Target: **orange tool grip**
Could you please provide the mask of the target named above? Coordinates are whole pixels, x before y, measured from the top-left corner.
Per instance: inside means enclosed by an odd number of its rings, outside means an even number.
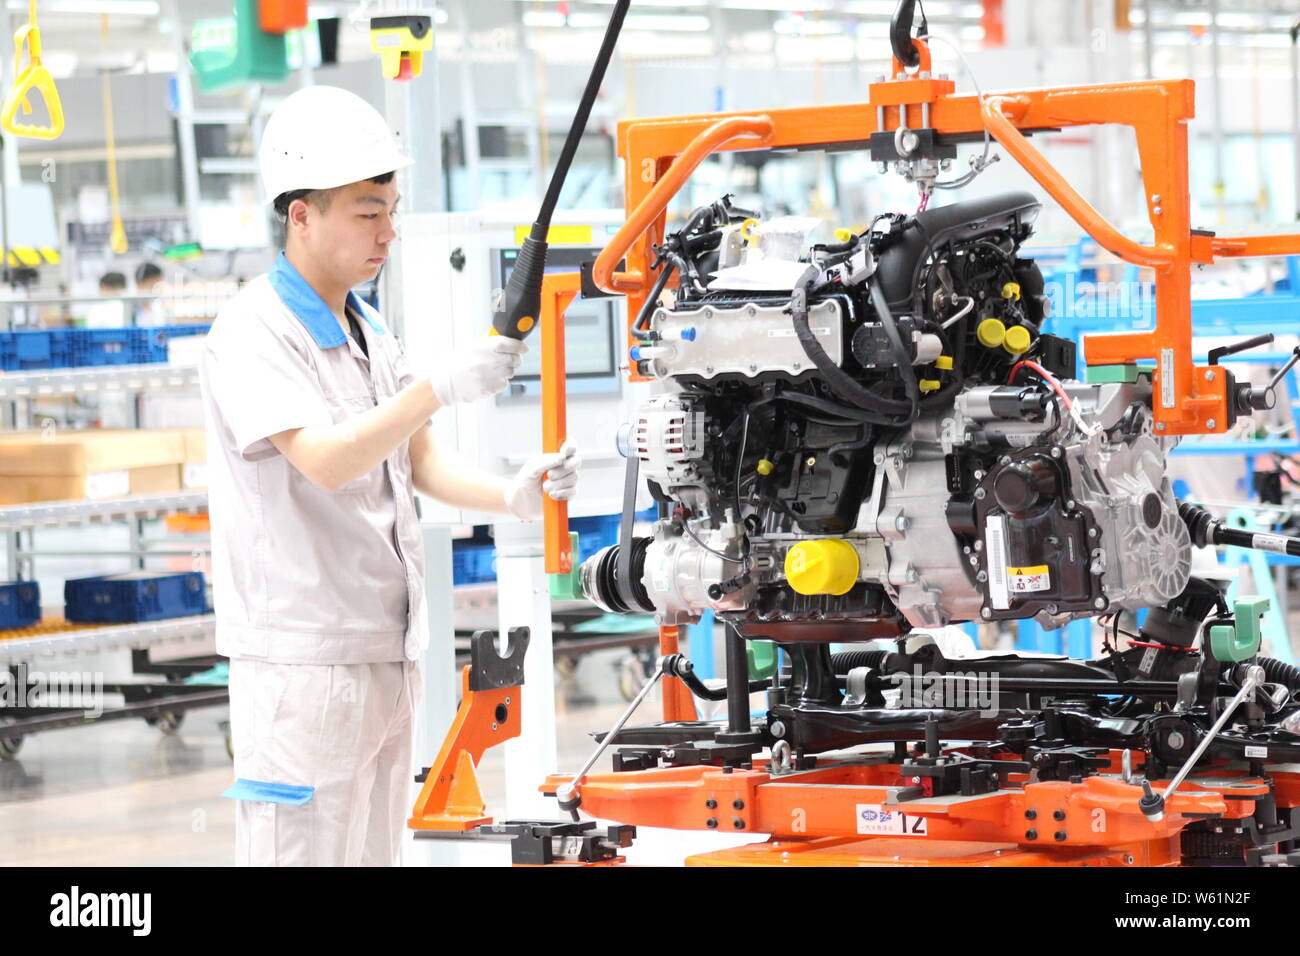
[[[544,452],[558,452],[567,435],[566,369],[563,313],[581,289],[581,279],[577,273],[553,273],[545,276],[542,286],[541,303],[542,435]],[[572,569],[572,558],[568,527],[568,504],[543,495],[543,525],[544,569],[547,574],[568,574]]]

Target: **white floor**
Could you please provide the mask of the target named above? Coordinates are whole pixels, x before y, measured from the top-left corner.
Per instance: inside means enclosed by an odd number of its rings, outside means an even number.
[[[26,739],[17,759],[0,762],[0,865],[70,866],[75,865],[206,866],[231,864],[233,857],[233,803],[219,796],[231,783],[231,766],[218,722],[227,719],[226,707],[191,710],[177,734],[169,737],[138,719],[109,721],[34,735]],[[625,705],[616,685],[623,651],[607,649],[583,658],[572,678],[557,678],[559,764],[562,769],[577,770],[594,744],[588,733],[609,728]],[[691,853],[761,840],[759,835],[659,833],[642,835],[630,852],[629,862],[678,864]],[[479,774],[490,812],[502,816],[505,788],[503,756],[500,750],[487,752]],[[507,865],[510,851],[503,844],[462,848],[455,856],[462,865]],[[130,667],[123,654],[114,658],[78,660],[78,668],[125,675]],[[435,852],[421,841],[405,855],[410,864],[449,860],[449,848],[441,844]],[[648,723],[657,718],[658,701],[652,697],[638,716]]]

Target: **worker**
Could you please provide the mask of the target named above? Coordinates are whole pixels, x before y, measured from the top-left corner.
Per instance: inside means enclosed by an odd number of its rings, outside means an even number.
[[[160,296],[163,290],[163,271],[156,263],[146,261],[141,263],[135,271],[135,282],[137,294]],[[134,303],[133,313],[135,317],[134,324],[140,327],[156,327],[168,324],[168,316],[160,297],[147,301]]]
[[[103,300],[90,303],[85,312],[84,327],[90,329],[122,328],[126,324],[125,319],[126,313],[121,296],[125,293],[127,281],[123,272],[111,271],[101,275],[98,284],[98,292]]]
[[[217,650],[230,658],[231,729],[235,779],[237,865],[394,865],[409,810],[413,777],[412,735],[421,686],[419,658],[427,642],[421,535],[414,491],[462,509],[537,520],[546,494],[560,501],[573,497],[581,461],[572,446],[533,456],[509,479],[478,470],[433,437],[429,419],[442,407],[484,399],[504,390],[528,348],[521,341],[489,335],[450,356],[406,356],[378,313],[349,290],[377,276],[396,238],[397,170],[410,165],[378,111],[343,89],[315,85],[292,94],[276,108],[266,125],[257,155],[266,198],[285,225],[285,245],[269,274],[254,279],[221,309],[205,342],[200,371],[207,427]],[[436,302],[417,321],[450,321]]]
[[[146,261],[140,264],[135,271],[135,280],[138,293],[143,294],[153,294],[163,282],[163,273],[161,268],[153,262]]]

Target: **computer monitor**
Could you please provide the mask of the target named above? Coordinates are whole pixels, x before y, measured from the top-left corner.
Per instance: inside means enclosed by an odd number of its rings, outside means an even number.
[[[580,294],[565,311],[565,351],[568,392],[618,391],[619,375],[617,349],[621,337],[617,327],[619,299],[583,299]],[[530,348],[512,382],[512,388],[502,395],[540,394],[541,360],[540,343],[534,335],[528,341]],[[547,251],[546,272],[578,272],[582,263],[595,259],[602,247],[553,247]],[[498,249],[495,277],[499,289],[505,289],[519,253],[518,248]]]

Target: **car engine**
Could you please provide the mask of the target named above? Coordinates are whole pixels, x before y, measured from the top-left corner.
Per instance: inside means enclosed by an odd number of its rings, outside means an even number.
[[[662,383],[626,428],[624,447],[661,507],[652,536],[624,540],[585,561],[580,574],[586,596],[607,610],[653,612],[661,625],[691,623],[709,608],[746,637],[792,642],[865,641],[963,621],[1033,618],[1049,629],[1074,619],[1167,604],[1188,587],[1192,543],[1165,473],[1165,456],[1176,441],[1152,430],[1150,377],[1126,370],[1086,384],[1074,381],[1075,344],[1042,331],[1049,305],[1039,267],[1019,254],[1041,207],[1032,195],[1016,192],[903,215],[880,215],[865,231],[818,242],[816,223],[787,217],[761,224],[726,198],[698,210],[656,250],[664,269],[635,327],[638,370]],[[671,272],[680,278],[671,306],[658,300]]]

